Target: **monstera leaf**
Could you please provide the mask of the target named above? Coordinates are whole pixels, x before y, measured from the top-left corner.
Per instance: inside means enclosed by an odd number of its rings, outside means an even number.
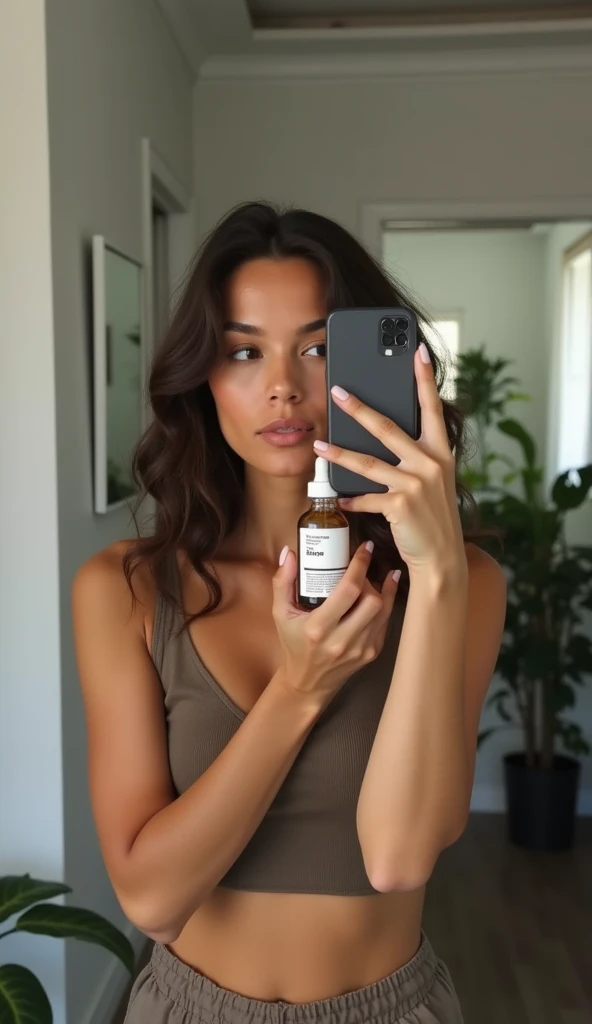
[[[118,957],[130,972],[134,972],[134,952],[130,942],[118,929],[100,915],[88,910],[39,901],[43,901],[72,891],[67,885],[33,878],[26,874],[22,876],[7,876],[0,878],[0,922],[20,913],[12,929],[4,933],[0,937],[19,932],[63,938],[74,938],[101,946]],[[52,1009],[46,994],[40,982],[30,970],[18,964],[5,964],[0,967],[0,1024],[52,1024]]]
[[[0,966],[0,1024],[51,1024],[53,1020],[51,1006],[44,989],[34,974],[24,967],[14,964]]]
[[[589,491],[592,486],[592,463],[578,469],[568,471],[560,475],[554,483],[551,496],[556,506],[562,510],[571,510],[580,506],[586,499]]]

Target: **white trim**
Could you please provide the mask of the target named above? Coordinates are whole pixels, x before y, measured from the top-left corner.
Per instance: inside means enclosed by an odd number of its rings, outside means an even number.
[[[162,200],[167,206],[169,212],[185,212],[189,205],[189,197],[183,185],[176,177],[164,159],[152,144],[149,138],[142,138],[143,160],[149,163],[154,182],[164,194]]]
[[[482,50],[477,52],[404,53],[310,54],[246,54],[210,56],[202,63],[199,73],[199,80],[246,78],[250,79],[281,78],[334,79],[379,78],[398,78],[412,75],[429,76],[462,74],[513,73],[524,74],[549,70],[575,73],[592,68],[592,46],[548,47]]]
[[[192,202],[185,188],[147,136],[141,139],[141,210],[142,232],[142,254],[145,271],[144,306],[145,358],[142,369],[142,392],[146,399],[143,407],[144,427],[147,426],[149,412],[146,393],[147,378],[154,351],[153,294],[153,258],[152,209],[153,197],[157,198],[168,214],[171,229],[173,219],[182,221],[184,225],[176,224],[170,235],[170,245],[189,246],[192,235],[191,225],[184,224],[191,218]],[[183,263],[185,255],[189,259],[191,253],[175,253],[177,263]],[[186,231],[175,229],[186,226]]]
[[[405,221],[470,220],[497,220],[501,219],[566,221],[572,219],[589,221],[592,217],[592,194],[581,198],[557,199],[475,200],[452,199],[448,200],[426,201],[369,202],[361,204],[359,211],[359,234],[361,239],[376,258],[382,261],[382,224],[389,220]]]

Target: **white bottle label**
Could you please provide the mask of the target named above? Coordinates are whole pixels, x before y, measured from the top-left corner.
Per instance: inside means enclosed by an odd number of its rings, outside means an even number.
[[[325,529],[300,529],[300,572],[299,589],[302,596],[323,598],[328,596],[343,576],[350,561],[349,534],[349,527]]]

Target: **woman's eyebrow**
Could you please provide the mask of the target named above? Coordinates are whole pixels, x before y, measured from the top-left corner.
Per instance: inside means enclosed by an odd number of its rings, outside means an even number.
[[[250,335],[255,335],[259,336],[264,333],[258,328],[256,326],[244,323],[232,321],[227,321],[223,326],[223,331],[232,331]]]
[[[262,336],[265,332],[254,325],[235,321],[227,321],[223,326],[224,331],[231,331],[253,336]],[[313,333],[325,327],[326,323],[326,318],[321,318],[305,324],[298,328],[296,334],[300,335]]]
[[[312,321],[304,325],[297,330],[297,334],[306,334],[313,333],[325,327],[326,325],[326,318],[322,318]]]

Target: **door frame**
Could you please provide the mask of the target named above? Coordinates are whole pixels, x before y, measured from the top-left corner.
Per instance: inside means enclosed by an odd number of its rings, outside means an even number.
[[[195,201],[147,136],[141,140],[141,209],[142,231],[142,259],[145,279],[144,306],[145,358],[143,369],[143,392],[145,396],[149,371],[155,349],[153,276],[154,264],[154,244],[152,224],[152,209],[155,198],[167,215],[168,235],[170,292],[181,279],[193,255],[196,237],[195,224]],[[147,425],[149,410],[147,400],[144,404],[144,426]]]

